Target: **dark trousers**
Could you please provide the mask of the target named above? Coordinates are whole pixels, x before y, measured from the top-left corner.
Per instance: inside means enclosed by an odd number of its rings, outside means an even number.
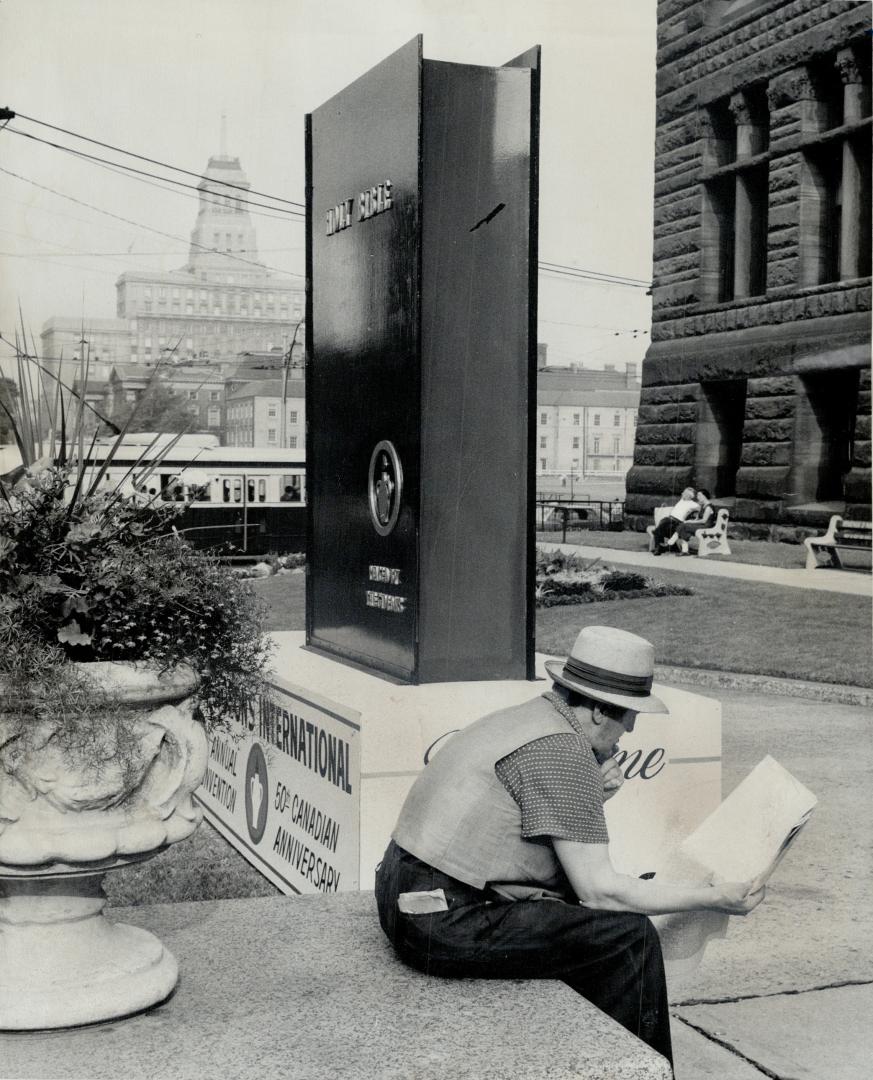
[[[668,539],[685,523],[680,519],[671,516],[663,519],[655,526],[653,533],[653,539],[656,550],[660,546],[665,544]]]
[[[506,901],[491,891],[473,888],[437,871],[391,842],[376,875],[376,897],[381,925],[402,961],[427,974],[449,977],[502,978],[546,978],[562,980],[673,1063],[666,984],[659,938],[649,919],[642,915],[591,910],[579,904],[549,899]],[[432,914],[404,914],[397,909],[399,893],[436,890],[444,890],[449,910]]]

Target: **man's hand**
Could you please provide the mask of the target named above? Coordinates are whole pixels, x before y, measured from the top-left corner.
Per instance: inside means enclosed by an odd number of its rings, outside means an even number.
[[[745,915],[752,911],[765,897],[765,887],[756,882],[726,883],[714,886],[717,891],[717,900],[712,906],[714,910],[731,915]]]
[[[603,778],[604,788],[604,800],[609,799],[618,791],[624,782],[624,776],[619,766],[614,757],[611,757],[601,764],[601,770]]]

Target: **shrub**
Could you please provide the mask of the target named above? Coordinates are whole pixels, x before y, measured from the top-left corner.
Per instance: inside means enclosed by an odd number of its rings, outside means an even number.
[[[602,579],[600,583],[602,589],[608,592],[622,592],[634,590],[644,590],[651,584],[649,579],[644,575],[635,571],[610,570]]]
[[[536,604],[540,607],[549,607],[574,603],[592,602],[653,596],[693,595],[693,590],[685,586],[671,586],[658,584],[637,571],[612,569],[601,562],[599,558],[589,561],[574,553],[552,552],[537,547],[537,571]]]
[[[70,661],[112,660],[146,662],[161,670],[187,662],[202,679],[195,699],[198,717],[208,725],[220,724],[258,690],[267,654],[261,633],[262,605],[252,591],[214,558],[194,550],[171,529],[177,509],[157,510],[117,491],[70,492],[71,471],[57,465],[29,475],[26,483],[0,493],[0,674],[8,697],[14,697],[19,736],[27,726],[48,719],[65,730],[68,746],[93,746],[99,698]],[[16,736],[7,725],[6,741]]]

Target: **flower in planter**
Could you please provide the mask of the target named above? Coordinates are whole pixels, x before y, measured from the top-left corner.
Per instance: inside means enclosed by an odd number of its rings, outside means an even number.
[[[107,469],[124,441],[122,428],[99,468],[89,462],[98,434],[86,445],[83,425],[87,399],[58,384],[47,426],[39,424],[40,411],[23,391],[14,402],[0,401],[17,441],[23,465],[0,479],[0,874],[0,910],[26,900],[40,906],[42,924],[58,923],[70,937],[70,947],[57,949],[52,934],[33,939],[1,910],[7,956],[27,956],[27,963],[8,962],[0,972],[0,1028],[63,1026],[121,1015],[167,996],[177,979],[175,960],[152,939],[101,918],[100,881],[105,869],[143,858],[192,833],[202,813],[191,801],[208,761],[205,728],[223,725],[259,692],[267,657],[260,604],[249,588],[215,558],[193,550],[172,528],[185,501],[166,508],[138,492],[161,458],[148,447],[119,483],[106,483]],[[18,380],[21,388],[35,385],[25,374]],[[36,361],[21,354],[20,366]]]

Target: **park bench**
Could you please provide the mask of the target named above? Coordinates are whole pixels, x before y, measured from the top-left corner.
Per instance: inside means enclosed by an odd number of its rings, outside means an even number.
[[[871,535],[873,535],[873,523],[862,521],[847,521],[840,515],[832,515],[826,533],[819,537],[809,537],[804,542],[807,549],[806,569],[815,569],[821,566],[828,566],[841,569],[865,569],[871,566]]]
[[[702,558],[714,554],[721,554],[730,555],[731,551],[727,537],[727,529],[729,518],[729,513],[727,509],[721,507],[717,512],[714,524],[696,530],[693,537],[697,542],[697,555]],[[648,548],[650,552],[654,551],[654,529],[661,520],[669,515],[672,507],[666,506],[654,508],[654,523],[646,528],[648,538]]]

